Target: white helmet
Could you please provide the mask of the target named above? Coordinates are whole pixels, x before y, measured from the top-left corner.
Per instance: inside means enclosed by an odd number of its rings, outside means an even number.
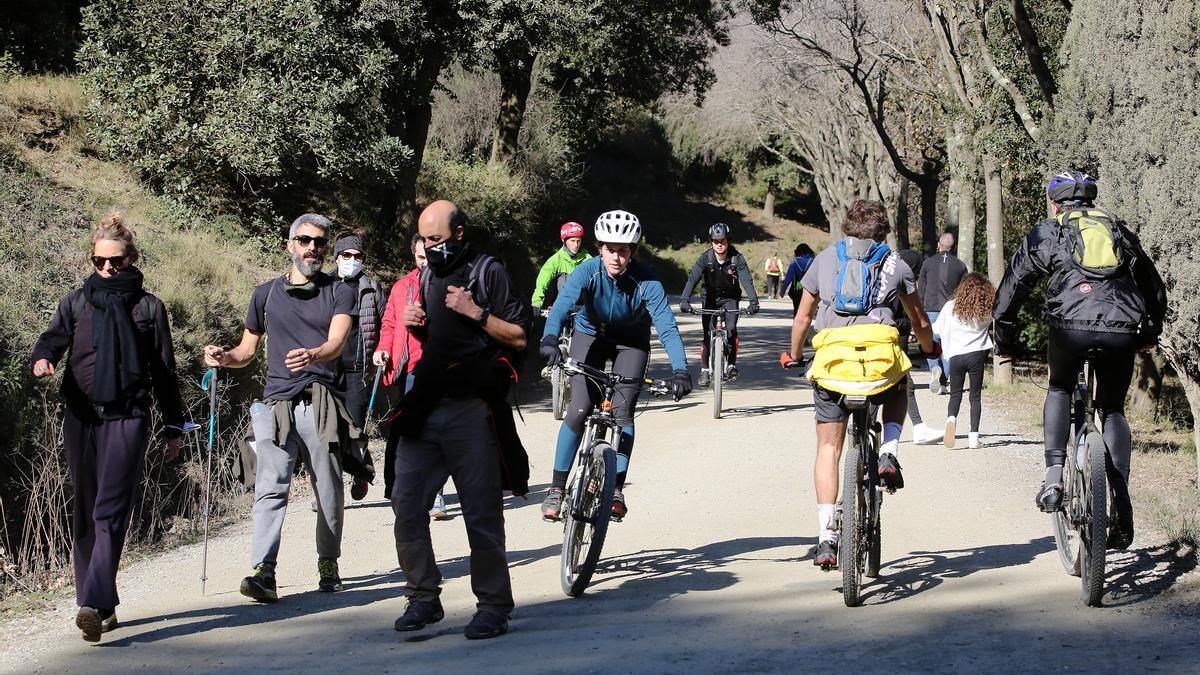
[[[639,220],[634,214],[621,210],[613,210],[601,214],[596,221],[594,234],[597,241],[603,243],[620,243],[637,244],[641,239],[642,231]]]

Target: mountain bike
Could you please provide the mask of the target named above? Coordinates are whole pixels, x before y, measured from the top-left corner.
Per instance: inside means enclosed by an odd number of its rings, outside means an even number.
[[[726,315],[729,310],[720,307],[719,309],[692,309],[691,313],[703,316],[711,316],[709,353],[711,360],[711,370],[714,374],[712,381],[713,393],[713,419],[720,419],[722,411],[724,382],[735,379],[736,375],[731,378],[727,364],[732,346],[728,336],[726,322]],[[738,313],[748,317],[751,312],[742,308]]]
[[[570,400],[569,378],[560,365],[551,368],[549,374],[552,390],[552,411],[555,420],[562,420],[565,415],[565,410]],[[569,354],[570,346],[574,331],[574,319],[577,311],[571,311],[559,334],[559,346],[564,362]],[[544,318],[549,315],[549,310],[542,310],[540,315]]]
[[[1063,471],[1063,498],[1061,508],[1052,515],[1053,529],[1060,561],[1068,573],[1081,578],[1083,600],[1087,606],[1100,606],[1103,593],[1106,557],[1108,518],[1108,498],[1107,473],[1109,461],[1107,447],[1095,421],[1094,397],[1095,386],[1092,362],[1099,355],[1093,352],[1088,354],[1073,397],[1071,437],[1074,442],[1068,452]]]
[[[881,426],[877,420],[877,406],[866,396],[843,395],[843,402],[852,412],[847,436],[848,450],[844,458],[840,513],[840,519],[834,523],[840,529],[838,559],[843,578],[843,598],[847,607],[855,607],[861,603],[860,591],[862,575],[875,579],[879,575],[881,548],[881,512],[884,490],[878,475],[878,451],[880,444]]]
[[[665,394],[670,390],[666,381],[627,377],[611,372],[607,372],[568,358],[563,361],[562,370],[568,375],[581,375],[603,391],[600,402],[588,417],[575,468],[568,482],[563,511],[564,537],[561,555],[560,578],[563,591],[570,597],[577,597],[586,589],[598,563],[612,513],[616,476],[616,453],[612,445],[619,434],[619,426],[611,410],[617,384],[645,383],[652,394]]]

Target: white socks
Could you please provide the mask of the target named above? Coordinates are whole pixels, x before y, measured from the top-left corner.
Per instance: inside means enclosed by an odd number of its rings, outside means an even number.
[[[885,423],[883,426],[883,441],[879,451],[882,454],[891,454],[896,458],[900,436],[903,428],[903,424],[893,423]]]
[[[819,541],[836,541],[837,537],[833,529],[834,519],[836,511],[834,504],[818,504],[817,508],[818,512]]]

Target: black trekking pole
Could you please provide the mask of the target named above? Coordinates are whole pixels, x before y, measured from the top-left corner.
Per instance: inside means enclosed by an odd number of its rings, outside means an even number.
[[[210,488],[212,480],[212,470],[213,458],[216,436],[217,372],[217,368],[210,368],[205,374],[201,382],[201,389],[207,389],[209,394],[210,410],[208,436],[208,452],[204,491],[204,538],[202,568],[202,597],[206,590],[210,507]]]
[[[380,383],[383,371],[383,367],[377,367],[367,411],[368,418],[373,409],[376,396]]]

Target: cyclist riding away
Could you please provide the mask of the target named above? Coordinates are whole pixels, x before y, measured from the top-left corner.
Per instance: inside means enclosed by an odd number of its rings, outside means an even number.
[[[883,427],[878,466],[880,482],[889,491],[904,487],[897,451],[907,407],[907,374],[912,365],[899,342],[896,325],[902,306],[925,353],[934,350],[931,327],[916,291],[916,281],[910,267],[883,243],[890,227],[884,206],[880,202],[857,200],[848,210],[843,227],[845,238],[818,254],[802,279],[804,291],[791,331],[791,350],[781,357],[786,367],[798,367],[803,361],[803,349],[811,321],[819,331],[812,341],[817,353],[807,374],[813,385],[818,452],[814,473],[820,534],[814,564],[828,570],[837,566],[837,535],[833,529],[838,492],[838,470],[849,413],[843,395],[864,395],[881,408]]]
[[[1112,492],[1113,515],[1110,521],[1108,548],[1126,549],[1133,541],[1133,515],[1128,490],[1132,437],[1124,412],[1124,403],[1133,373],[1135,352],[1156,345],[1166,310],[1165,287],[1153,263],[1130,230],[1106,212],[1092,206],[1099,189],[1092,177],[1070,170],[1051,179],[1047,188],[1054,216],[1040,223],[1029,233],[1014,256],[998,290],[994,311],[997,353],[1011,355],[1019,352],[1019,301],[1029,295],[1043,277],[1049,277],[1045,306],[1050,326],[1048,341],[1049,388],[1043,409],[1046,475],[1035,502],[1042,511],[1053,513],[1059,509],[1063,494],[1062,477],[1068,439],[1072,398],[1085,360],[1091,357],[1097,384],[1095,405],[1099,413],[1105,442],[1112,460],[1108,477]]]
[[[563,246],[545,261],[537,277],[531,303],[534,308],[542,308],[553,303],[569,274],[585,261],[592,257],[582,246],[585,228],[577,222],[567,222],[560,227],[560,238]]]
[[[690,393],[692,386],[684,346],[663,287],[647,266],[633,260],[642,232],[637,216],[619,209],[601,214],[596,223],[595,235],[600,247],[600,256],[584,262],[570,276],[546,320],[539,352],[551,368],[563,358],[558,345],[559,330],[573,308],[582,305],[575,319],[576,326],[569,357],[601,370],[611,360],[613,371],[628,378],[644,378],[650,351],[650,329],[652,322],[675,373],[670,381],[675,401]],[[571,384],[571,402],[558,436],[552,484],[541,508],[542,517],[553,522],[560,518],[565,485],[590,411],[601,393],[582,375],[574,375]],[[616,487],[612,509],[614,518],[621,519],[628,513],[623,490],[634,442],[633,414],[642,384],[618,384],[611,411],[621,427],[617,444]]]
[[[704,309],[725,308],[729,338],[729,353],[726,371],[723,375],[727,380],[737,377],[736,359],[738,350],[738,305],[744,288],[749,299],[748,313],[753,314],[759,312],[759,301],[746,260],[729,242],[730,227],[723,223],[716,223],[708,229],[712,247],[702,253],[695,263],[681,294],[680,309],[684,314],[692,312],[691,297],[698,283],[703,280],[705,288],[702,294],[702,305]],[[705,314],[702,318],[703,336],[700,353],[701,370],[698,385],[706,388],[711,382],[711,355],[707,354],[713,317]]]

